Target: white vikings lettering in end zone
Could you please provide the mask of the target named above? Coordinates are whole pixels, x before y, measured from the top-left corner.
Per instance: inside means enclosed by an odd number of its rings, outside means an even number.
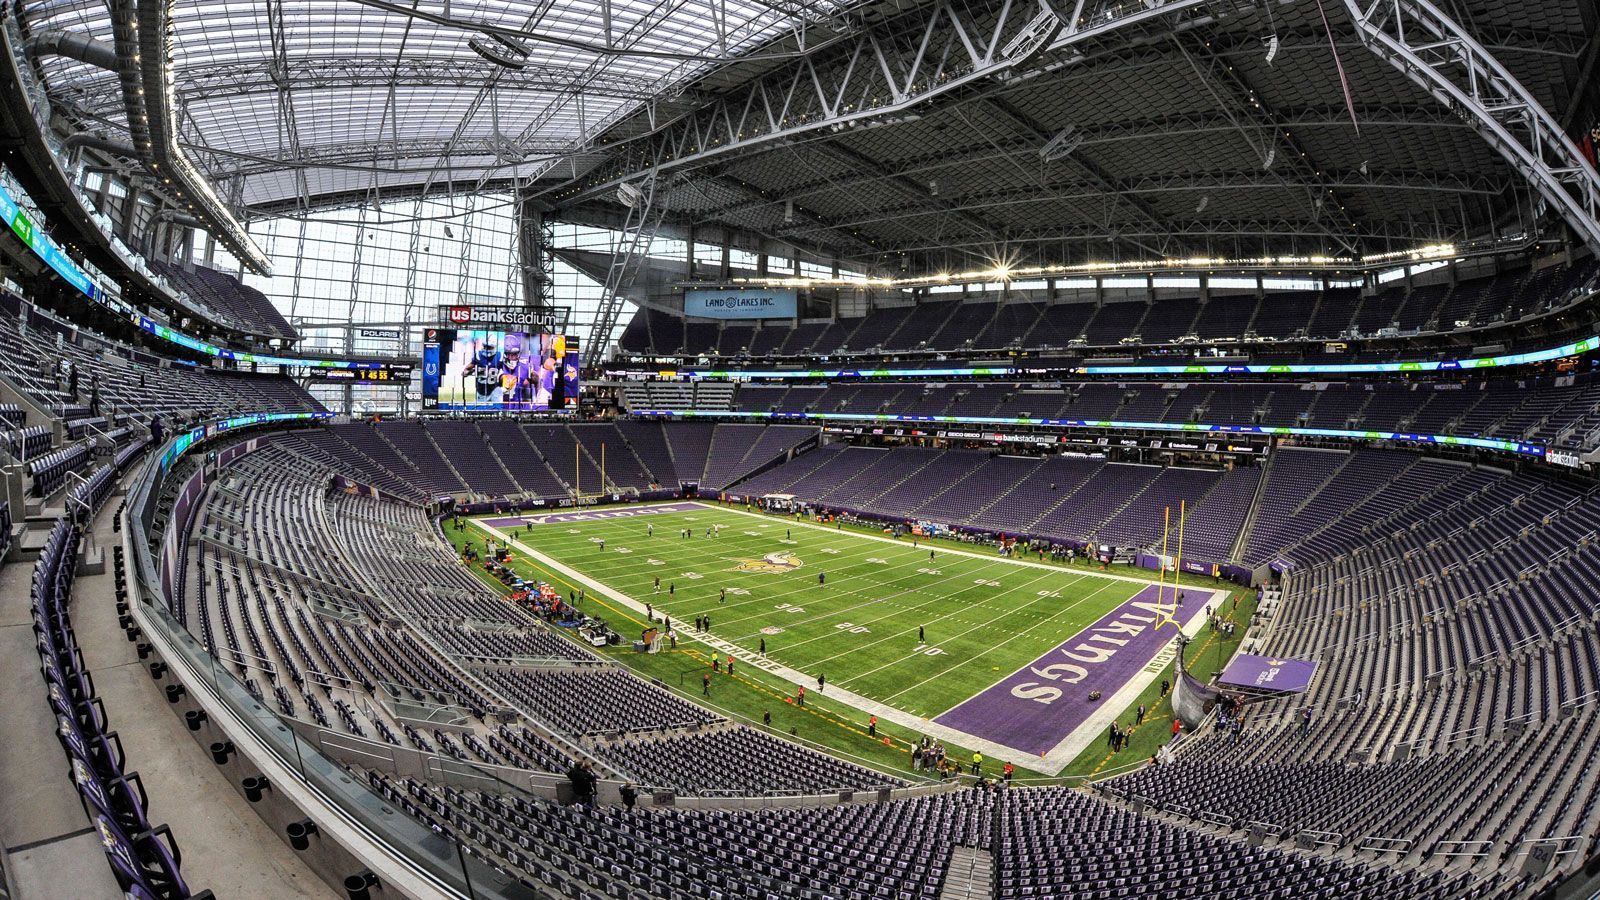
[[[1114,656],[1118,648],[1128,643],[1127,638],[1116,638],[1109,635],[1122,634],[1131,638],[1143,633],[1146,627],[1156,621],[1156,613],[1163,612],[1156,604],[1138,601],[1129,605],[1153,614],[1146,617],[1125,611],[1118,618],[1125,620],[1093,628],[1096,633],[1071,648],[1064,648],[1059,651],[1073,663],[1054,663],[1039,667],[1031,667],[1029,671],[1039,678],[1071,685],[1081,683],[1089,674],[1088,666],[1106,662]],[[1011,688],[1012,696],[1049,705],[1063,695],[1063,689],[1035,682],[1026,682]],[[1096,641],[1106,646],[1097,646],[1089,641]]]

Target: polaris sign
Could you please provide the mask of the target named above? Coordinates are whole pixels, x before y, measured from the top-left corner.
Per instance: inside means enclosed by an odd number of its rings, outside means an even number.
[[[797,315],[797,290],[792,288],[779,289],[737,290],[689,289],[684,292],[684,312],[686,316],[704,318],[737,319],[792,318]]]
[[[554,334],[565,333],[569,309],[564,307],[555,307],[539,310],[517,306],[448,305],[439,307],[439,320],[460,328],[478,328],[490,330]]]

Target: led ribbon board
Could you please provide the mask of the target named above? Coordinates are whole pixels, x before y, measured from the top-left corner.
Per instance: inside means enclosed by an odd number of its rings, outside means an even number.
[[[1395,432],[1275,426],[1079,420],[1049,418],[962,416],[926,416],[889,414],[780,412],[705,410],[633,410],[634,415],[665,418],[724,418],[728,417],[761,418],[790,421],[852,421],[885,424],[901,423],[920,424],[956,424],[998,426],[1029,426],[1182,432],[1196,434],[1247,434],[1327,437],[1374,441],[1395,440],[1439,445],[1472,447],[1543,458],[1547,449],[1541,445],[1499,439]]]
[[[1114,365],[1065,367],[1058,370],[1044,368],[988,367],[954,368],[743,370],[720,369],[686,370],[679,374],[692,379],[760,380],[828,380],[840,378],[905,378],[1034,376],[1049,372],[1071,375],[1183,375],[1197,376],[1256,374],[1368,374],[1450,371],[1508,367],[1544,362],[1581,354],[1600,348],[1600,335],[1550,348],[1515,354],[1450,360],[1406,361],[1379,363],[1243,364]]]
[[[103,303],[98,288],[84,271],[70,260],[48,236],[39,230],[35,224],[4,189],[0,186],[0,216],[8,228],[37,256],[49,267],[91,299]]]
[[[387,361],[363,361],[271,356],[230,350],[178,331],[140,314],[129,305],[110,296],[95,284],[90,275],[70,259],[26,214],[4,188],[0,186],[0,219],[45,264],[91,300],[122,315],[138,328],[159,338],[198,353],[228,360],[266,365],[351,369],[382,369],[390,367]]]
[[[178,435],[160,458],[159,469],[163,472],[167,471],[172,463],[197,444],[202,443],[224,433],[244,428],[291,422],[305,422],[333,418],[332,412],[295,412],[291,413],[263,413],[249,414],[211,421],[194,427]]]

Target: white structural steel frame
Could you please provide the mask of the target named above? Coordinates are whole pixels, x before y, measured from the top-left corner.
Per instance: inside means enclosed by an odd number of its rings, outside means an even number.
[[[582,358],[585,365],[595,365],[601,361],[607,348],[606,344],[621,314],[625,299],[640,271],[664,216],[665,206],[661,201],[665,188],[658,173],[649,173],[636,187],[639,193],[629,206],[623,228],[616,233],[608,271]]]
[[[712,159],[825,130],[888,125],[918,116],[918,105],[985,78],[1007,81],[1032,77],[1042,59],[1006,57],[1005,48],[1045,10],[1061,18],[1062,28],[1048,44],[1049,68],[1073,64],[1078,46],[1165,18],[1176,18],[1166,26],[1177,32],[1251,7],[1248,1],[1154,0],[1126,5],[1109,0],[1074,0],[1069,11],[1041,0],[1004,0],[991,17],[980,21],[966,7],[940,0],[918,26],[896,35],[885,28],[866,29],[843,43],[832,43],[694,111],[664,121],[645,109],[648,132],[589,149],[614,154],[608,165],[550,190],[562,204],[602,195],[646,172],[698,166]],[[1581,240],[1600,252],[1600,180],[1553,118],[1496,58],[1428,0],[1344,0],[1363,44],[1415,82],[1490,143],[1574,229]]]
[[[1362,43],[1471,124],[1554,207],[1584,243],[1600,254],[1600,174],[1590,167],[1553,117],[1493,56],[1429,0],[1376,0],[1363,9],[1360,0],[1344,0]]]
[[[1066,15],[1043,0],[1006,0],[983,21],[951,0],[939,0],[913,33],[895,35],[873,28],[826,47],[685,115],[662,122],[646,110],[650,132],[590,149],[617,153],[595,181],[586,177],[552,189],[558,202],[569,203],[607,192],[647,171],[662,171],[700,164],[715,157],[827,129],[895,124],[901,117],[915,117],[917,105],[984,79],[1030,78],[1036,57],[1008,57],[1004,51],[1018,35],[1027,31],[1044,11],[1061,18],[1062,28],[1041,52],[1058,53],[1125,29],[1183,13],[1194,15],[1177,27],[1215,21],[1219,14],[1253,9],[1250,2],[1220,3],[1215,0],[1159,0],[1122,4],[1109,0],[1075,0]]]

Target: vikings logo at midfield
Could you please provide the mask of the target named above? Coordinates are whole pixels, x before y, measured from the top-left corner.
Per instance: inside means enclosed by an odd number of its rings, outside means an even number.
[[[802,566],[802,562],[790,551],[778,551],[766,554],[762,559],[744,559],[733,571],[746,572],[773,573],[781,573],[791,571]]]

